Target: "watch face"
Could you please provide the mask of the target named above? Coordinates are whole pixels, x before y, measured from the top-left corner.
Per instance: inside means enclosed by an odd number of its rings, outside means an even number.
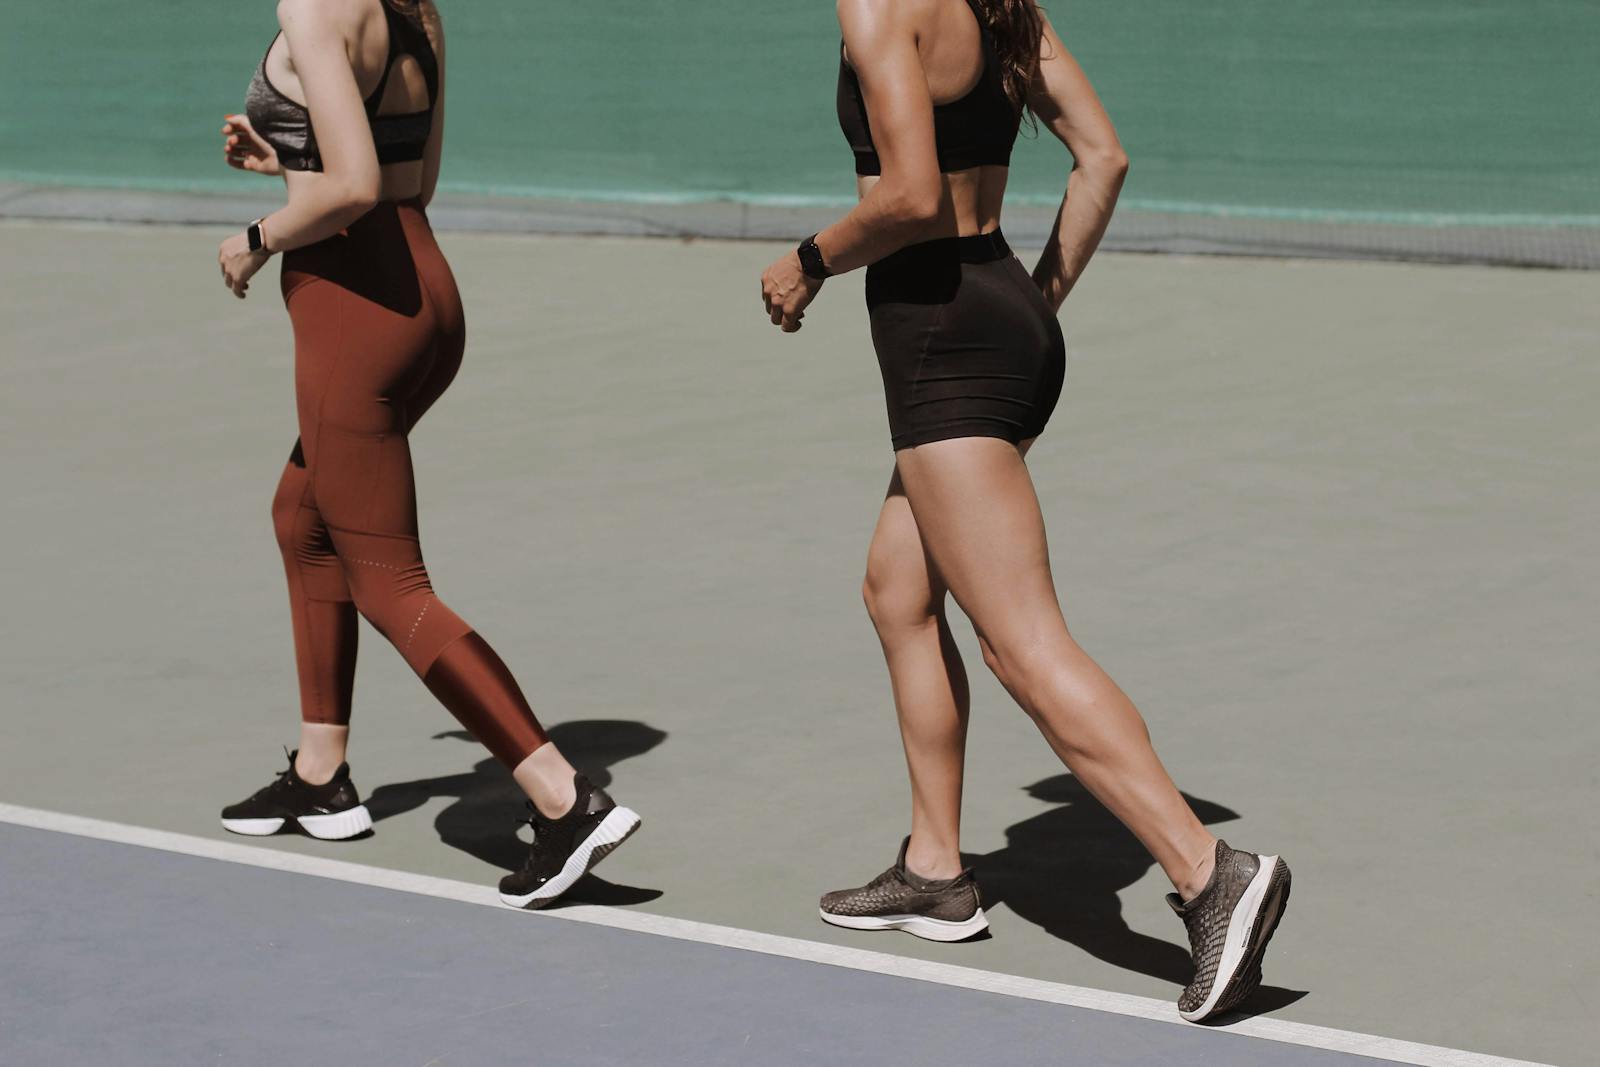
[[[252,222],[247,229],[247,238],[249,249],[252,252],[261,250],[262,244],[261,228],[259,222]]]
[[[819,247],[815,243],[814,238],[806,241],[797,249],[803,272],[814,279],[820,280],[828,277],[829,273]]]

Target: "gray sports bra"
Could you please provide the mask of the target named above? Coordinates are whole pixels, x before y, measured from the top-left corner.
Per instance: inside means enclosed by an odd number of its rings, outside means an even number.
[[[438,66],[435,54],[423,28],[382,1],[391,41],[387,59],[380,82],[364,104],[380,164],[422,160],[432,129],[433,110],[438,96]],[[323,167],[308,109],[282,94],[268,79],[265,54],[249,85],[246,96],[246,113],[253,128],[274,148],[284,169],[321,172]],[[394,62],[405,53],[417,58],[428,88],[428,107],[422,111],[390,115],[377,115]]]

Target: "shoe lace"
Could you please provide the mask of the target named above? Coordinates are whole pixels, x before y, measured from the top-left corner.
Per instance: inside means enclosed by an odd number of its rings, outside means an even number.
[[[293,754],[284,746],[284,752],[287,763],[285,769],[276,773],[274,780],[255,794],[256,797],[266,797],[281,791],[289,787],[291,779],[294,775],[294,761]]]
[[[896,868],[891,867],[874,878],[857,892],[866,893],[892,883],[897,885],[903,883]]]
[[[528,813],[527,817],[519,822],[519,826],[525,823],[534,829],[536,834],[541,825],[550,825],[555,821],[543,815],[532,801],[528,800],[524,802]]]
[[[528,825],[533,831],[533,840],[523,865],[525,869],[533,866],[538,855],[541,838],[541,828],[549,826],[553,821],[543,815],[530,800],[525,802],[528,813],[525,818],[518,820],[516,826]]]

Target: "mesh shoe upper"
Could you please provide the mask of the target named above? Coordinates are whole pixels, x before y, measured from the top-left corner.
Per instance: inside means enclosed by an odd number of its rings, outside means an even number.
[[[902,845],[896,864],[862,887],[826,893],[821,899],[821,910],[833,915],[857,917],[920,915],[943,921],[960,922],[970,918],[980,909],[980,897],[972,870],[964,870],[953,878],[944,880],[924,879],[905,868],[905,854],[909,838]]]
[[[1215,868],[1205,888],[1186,904],[1177,894],[1168,894],[1166,899],[1174,911],[1184,922],[1188,932],[1196,975],[1180,997],[1178,1006],[1181,1011],[1194,1011],[1204,1003],[1210,993],[1222,960],[1229,924],[1236,906],[1259,869],[1259,858],[1251,853],[1233,849],[1218,839],[1215,856]]]
[[[533,827],[534,839],[523,866],[500,880],[499,889],[502,894],[521,896],[534,892],[561,872],[568,858],[617,805],[604,790],[592,785],[584,775],[578,774],[574,780],[576,795],[572,808],[556,820],[544,816],[531,801],[527,805],[530,812],[528,823]]]
[[[345,811],[362,803],[351,779],[348,764],[342,764],[327,783],[314,785],[301,779],[295,770],[296,751],[287,753],[288,767],[277,775],[274,781],[242,801],[225,807],[222,812],[223,819],[293,818],[311,815],[324,815]]]

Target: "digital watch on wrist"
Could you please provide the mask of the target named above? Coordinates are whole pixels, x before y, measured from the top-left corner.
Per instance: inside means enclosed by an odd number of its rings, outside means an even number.
[[[803,273],[813,280],[821,281],[832,276],[833,272],[827,267],[822,253],[816,242],[815,234],[798,245],[797,252]]]
[[[265,219],[258,219],[250,222],[246,232],[249,250],[253,252],[261,252],[270,254],[266,248],[266,240],[265,233],[262,223]]]

